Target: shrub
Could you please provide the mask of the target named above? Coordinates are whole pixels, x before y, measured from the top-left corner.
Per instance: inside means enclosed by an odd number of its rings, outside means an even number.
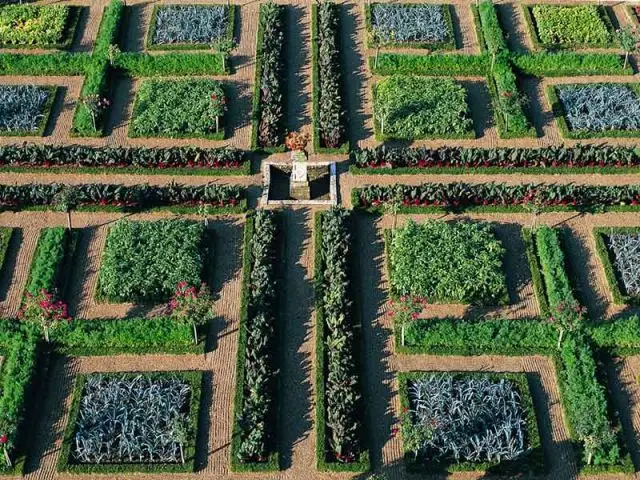
[[[217,139],[224,139],[224,127],[220,125],[219,119],[223,117],[226,106],[226,97],[221,83],[217,81],[204,79],[172,80],[159,80],[154,79],[143,81],[137,93],[129,133],[133,137],[162,137],[185,138],[201,137]]]
[[[242,317],[243,321],[238,358],[238,364],[232,465],[235,470],[264,470],[278,469],[276,435],[274,424],[277,407],[277,335],[276,322],[277,292],[276,275],[277,261],[275,253],[277,248],[275,215],[272,211],[258,210],[255,217],[248,219],[247,244]]]
[[[532,455],[532,450],[541,448],[532,402],[525,377],[512,374],[497,374],[412,372],[401,375],[402,430],[403,446],[406,453],[414,457],[410,462],[424,464],[430,470],[437,470],[439,466],[454,464],[455,469],[478,469],[504,463],[521,470]]]
[[[148,301],[166,300],[173,293],[175,285],[183,281],[190,285],[200,285],[203,267],[204,233],[203,223],[184,220],[164,220],[152,222],[131,222],[127,220],[120,220],[109,229],[98,277],[97,296],[111,302],[139,300]]]
[[[157,47],[162,48],[174,46],[186,46],[190,44],[195,46],[212,44],[225,38],[233,36],[233,23],[232,19],[233,9],[226,5],[162,5],[154,8],[150,30],[147,42],[148,47]]]
[[[167,169],[197,170],[201,173],[229,170],[234,171],[240,168],[247,169],[247,161],[243,151],[230,147],[215,149],[205,149],[193,147],[148,148],[144,147],[94,147],[79,145],[48,145],[24,144],[18,146],[14,145],[0,146],[0,167],[18,168],[45,168],[50,174],[60,167],[63,171],[91,169],[103,170],[114,169],[120,171],[140,171],[151,175],[157,168],[158,173],[166,173]]]
[[[473,124],[468,107],[466,90],[462,85],[451,79],[439,78],[424,78],[413,76],[394,75],[379,82],[374,88],[374,113],[377,137],[383,139],[460,138],[474,137]]]
[[[73,28],[67,29],[73,21],[77,13],[73,7],[58,5],[42,5],[20,4],[18,5],[5,5],[0,8],[0,45],[6,48],[25,47],[52,48],[63,48],[69,46],[73,36]]]
[[[455,42],[449,5],[407,4],[396,4],[374,3],[366,7],[367,19],[367,26],[369,34],[369,44],[373,46],[405,46],[431,49],[444,48],[455,49]]]
[[[640,167],[640,155],[635,147],[614,146],[603,144],[577,145],[572,147],[558,146],[535,148],[506,148],[484,149],[456,147],[429,148],[425,147],[409,148],[390,148],[383,145],[378,147],[352,150],[351,157],[356,169],[382,173],[398,173],[411,170],[443,169],[450,172],[478,169],[493,169],[502,173],[509,170],[526,169],[530,171],[545,171],[563,168],[570,170],[587,168],[596,170],[609,168],[613,171],[619,169]],[[3,151],[0,146],[0,158]]]
[[[518,90],[516,76],[508,62],[500,60],[494,64],[489,81],[495,85],[496,91],[493,95],[493,100],[496,107],[497,119],[501,138],[512,138],[522,136],[536,136],[535,130],[531,125],[524,113],[523,108],[527,102],[527,97]]]
[[[48,119],[52,103],[54,99],[56,88],[31,85],[9,85],[0,87],[0,135],[42,135]]]
[[[612,33],[609,19],[606,12],[602,6],[590,5],[574,5],[570,6],[550,5],[535,5],[531,7],[524,6],[526,16],[531,15],[534,25],[531,35],[545,47],[550,48],[608,47],[612,44]]]
[[[339,56],[339,13],[337,5],[327,1],[323,1],[313,10],[316,12],[314,29],[315,33],[314,38],[314,122],[317,130],[314,134],[314,138],[318,143],[317,148],[339,149],[345,140],[344,111],[341,83],[341,68]]]
[[[640,100],[636,91],[629,85],[599,84],[556,85],[556,91],[564,112],[565,118],[570,129],[603,132],[612,130],[617,131],[640,130]]]
[[[271,2],[261,4],[256,56],[256,74],[252,116],[253,128],[253,135],[252,144],[254,148],[265,148],[270,149],[280,147],[283,142],[284,132],[284,87],[283,83],[284,71],[284,7]]]
[[[465,222],[449,223],[438,221],[428,221],[420,225],[410,221],[406,226],[393,231],[389,253],[391,290],[396,295],[408,295],[425,298],[427,302],[449,302],[491,304],[505,303],[508,299],[505,276],[502,270],[502,263],[505,250],[492,232],[489,224]]]
[[[369,469],[368,453],[363,445],[362,406],[358,370],[356,332],[356,323],[352,316],[351,285],[349,280],[351,244],[349,230],[349,215],[347,211],[336,208],[320,214],[316,221],[316,263],[315,267],[316,295],[316,366],[317,378],[316,382],[317,396],[316,416],[317,434],[317,458],[319,470],[340,471],[364,471]]]

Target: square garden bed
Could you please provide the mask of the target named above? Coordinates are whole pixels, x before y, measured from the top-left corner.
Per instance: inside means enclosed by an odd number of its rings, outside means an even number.
[[[58,467],[59,471],[78,473],[157,472],[193,472],[195,467],[196,445],[203,378],[203,372],[171,372],[100,373],[79,375],[75,381],[68,423],[65,432]]]
[[[234,26],[235,6],[226,4],[196,5],[182,4],[184,5],[156,5],[153,10],[149,30],[147,34],[147,48],[159,50],[178,49],[198,49],[209,48],[223,41],[232,41],[234,32]]]
[[[50,117],[57,90],[56,86],[16,85],[0,85],[0,135],[9,136],[42,136],[45,130]]]
[[[224,113],[227,107],[227,101],[223,84],[217,80],[203,79],[169,80],[165,79],[150,79],[142,81],[137,92],[129,132],[129,137],[203,138],[222,140],[225,136]]]
[[[61,5],[48,5],[20,4],[0,6],[0,48],[28,48],[65,49],[71,46],[75,33],[80,14],[81,8]]]
[[[456,45],[452,19],[452,5],[444,4],[409,4],[374,3],[365,5],[366,23],[369,47],[379,46],[383,48],[421,48],[433,50],[446,49],[455,49]]]
[[[564,137],[574,139],[608,137],[635,137],[640,136],[640,86],[632,83],[595,83],[591,84],[573,84],[551,85],[546,88],[558,126]]]
[[[511,478],[524,475],[544,472],[544,460],[533,401],[530,393],[526,374],[458,372],[404,372],[399,374],[399,383],[401,406],[401,427],[404,453],[407,469],[416,472],[486,471],[490,474],[505,475]]]
[[[394,75],[378,82],[373,88],[375,133],[378,140],[405,140],[447,138],[475,138],[474,126],[469,107],[466,88],[460,82],[447,78],[434,78],[405,75]]]
[[[597,252],[604,269],[607,280],[615,304],[640,304],[640,227],[603,227],[594,229]]]
[[[608,9],[604,6],[587,4],[575,5],[558,5],[541,4],[537,5],[522,5],[525,21],[535,48],[553,49],[608,48],[618,48],[615,38],[615,32]]]
[[[392,297],[409,296],[425,300],[429,303],[454,303],[484,305],[503,305],[509,303],[509,298],[503,266],[503,259],[506,251],[488,223],[464,222],[447,223],[442,221],[429,220],[421,224],[409,221],[406,226],[385,232],[391,293]]]
[[[115,302],[133,302],[150,303],[166,301],[173,293],[178,283],[183,282],[196,286],[200,286],[210,253],[203,223],[185,220],[137,221],[120,220],[109,229],[98,275],[96,297],[98,301]]]

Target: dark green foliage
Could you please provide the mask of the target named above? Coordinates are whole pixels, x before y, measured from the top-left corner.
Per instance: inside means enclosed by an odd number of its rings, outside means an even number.
[[[544,318],[549,318],[551,313],[543,279],[540,262],[538,255],[534,234],[531,229],[527,228],[522,230],[522,238],[525,246],[527,258],[532,279],[533,286],[541,316]]]
[[[13,234],[13,228],[9,227],[0,227],[0,279],[4,272],[5,263],[9,245]]]
[[[613,321],[604,322],[594,325],[588,327],[588,332],[591,339],[596,347],[604,349],[618,355],[636,355],[640,353],[640,316],[635,315],[625,318],[617,318]]]
[[[339,8],[335,3],[324,1],[319,4],[312,6],[313,19],[312,30],[312,39],[313,57],[314,143],[316,152],[321,151],[331,152],[336,151],[346,151],[349,144],[345,144],[344,105],[342,94],[340,53],[339,48]]]
[[[272,211],[258,210],[254,216],[247,219],[245,234],[245,250],[243,288],[243,298],[236,378],[236,396],[234,404],[234,429],[231,464],[234,471],[269,471],[278,469],[278,458],[276,425],[277,395],[277,301],[277,229],[275,215]]]
[[[316,220],[316,260],[315,271],[316,293],[316,390],[317,397],[316,412],[317,437],[316,452],[318,469],[325,471],[365,471],[369,469],[368,452],[363,444],[363,402],[360,392],[360,381],[358,373],[356,323],[352,316],[351,286],[349,281],[351,242],[349,227],[349,212],[336,208],[319,214]]]
[[[496,10],[492,2],[488,0],[485,0],[479,3],[478,8],[479,15],[482,28],[484,42],[487,50],[490,54],[495,55],[499,54],[507,50],[508,47],[498,18]]]
[[[57,293],[58,281],[60,275],[66,248],[71,234],[66,228],[62,227],[42,228],[34,256],[26,287],[26,291],[33,295],[38,295],[43,289],[50,293]]]
[[[508,302],[505,276],[502,270],[502,263],[505,250],[501,243],[495,236],[489,224],[466,222],[447,223],[440,221],[430,221],[420,224],[410,221],[406,226],[394,230],[389,248],[391,292],[395,295],[407,295],[416,296],[432,303],[501,304]]]
[[[496,92],[491,94],[496,113],[495,116],[498,125],[501,138],[536,137],[536,132],[525,115],[523,109],[528,99],[518,89],[516,76],[508,62],[501,59],[494,63],[493,69],[488,79],[490,83],[490,87],[495,85]]]
[[[243,151],[230,147],[215,149],[204,149],[193,147],[147,148],[131,147],[109,147],[97,148],[80,145],[50,145],[24,144],[19,146],[14,145],[0,146],[0,169],[31,169],[36,168],[47,169],[48,174],[58,171],[64,172],[85,171],[89,169],[100,172],[113,170],[114,172],[151,174],[156,172],[164,174],[173,169],[187,173],[192,169],[200,173],[223,174],[228,170],[236,174],[241,168],[244,173],[249,165]]]
[[[446,55],[420,55],[385,53],[379,55],[377,62],[374,57],[369,59],[370,67],[374,74],[379,75],[411,74],[418,75],[467,76],[472,75],[486,75],[490,67],[490,59],[485,55],[460,55],[456,54]]]
[[[633,75],[633,70],[630,66],[624,67],[623,57],[616,54],[604,54],[565,52],[558,52],[552,53],[543,52],[531,54],[513,54],[511,60],[515,68],[522,74],[531,76],[542,77],[577,76],[596,75]]]
[[[546,226],[540,226],[535,231],[534,235],[537,253],[540,264],[545,286],[546,297],[551,308],[555,309],[558,305],[566,303],[576,303],[566,271],[566,267],[564,253],[561,246],[559,234],[557,230]]]
[[[55,75],[64,75],[68,76],[83,75],[89,64],[92,58],[87,55],[82,53],[75,53],[59,52],[61,53],[43,54],[34,55],[32,54],[0,54],[0,72],[4,75],[34,75],[38,76]]]
[[[194,208],[203,203],[222,209],[230,208],[243,210],[247,190],[236,185],[212,184],[193,186],[170,183],[164,186],[153,186],[146,184],[126,186],[121,184],[96,184],[76,184],[74,188],[77,192],[77,201],[81,208],[102,208],[139,210],[158,207],[179,206]],[[64,184],[52,183],[50,184],[26,184],[16,185],[0,184],[0,208],[8,209],[41,208],[49,209],[55,207],[54,201],[57,194],[65,188]]]
[[[255,89],[253,99],[252,122],[253,126],[252,139],[252,148],[267,149],[279,148],[284,140],[284,84],[283,80],[285,73],[284,42],[284,6],[270,2],[260,5],[260,15],[257,40]]]
[[[203,53],[170,53],[159,55],[151,55],[144,53],[124,53],[117,56],[115,66],[123,70],[128,74],[134,77],[148,77],[156,75],[165,76],[220,75],[229,73],[229,62],[225,62],[224,69],[222,59],[219,54]]]
[[[184,220],[165,220],[150,222],[133,222],[126,220],[120,220],[109,228],[98,277],[97,297],[111,302],[140,301],[165,301],[173,292],[179,282],[184,282],[192,286],[200,286],[203,267],[203,260],[206,256],[206,245],[204,241],[204,227],[202,223]]]

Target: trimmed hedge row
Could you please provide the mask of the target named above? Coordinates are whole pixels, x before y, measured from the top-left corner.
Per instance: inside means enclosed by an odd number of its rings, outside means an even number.
[[[543,318],[549,318],[551,314],[544,283],[540,261],[538,256],[535,238],[532,229],[526,228],[522,228],[522,237],[532,278],[532,282],[534,290],[540,313]]]
[[[541,77],[579,76],[602,75],[633,75],[633,69],[630,65],[624,68],[623,56],[615,54],[603,54],[564,52],[548,53],[521,54],[512,54],[510,58],[513,65],[521,74],[530,76]]]
[[[111,147],[97,148],[79,145],[46,145],[25,144],[21,145],[0,146],[0,170],[17,171],[24,171],[36,168],[46,169],[48,173],[68,173],[72,172],[93,173],[118,173],[167,174],[172,173],[187,174],[191,172],[199,174],[219,175],[234,174],[249,174],[250,164],[243,151],[229,147],[217,149],[204,149],[192,147],[149,148],[143,147]]]
[[[378,56],[377,63],[374,57],[369,57],[369,63],[372,74],[387,76],[399,74],[454,76],[485,76],[490,68],[490,58],[486,55],[462,55],[454,54],[420,55],[384,53]]]
[[[640,185],[603,186],[597,185],[553,184],[523,184],[511,185],[500,183],[469,184],[457,182],[455,183],[426,183],[419,185],[371,185],[352,189],[352,205],[356,208],[377,212],[387,203],[398,196],[402,198],[401,212],[430,211],[460,211],[474,209],[522,211],[531,203],[538,200],[544,209],[585,211],[583,210],[635,210],[640,203]]]
[[[255,215],[247,218],[245,229],[244,245],[242,302],[236,365],[236,386],[234,404],[234,418],[231,455],[231,466],[233,471],[248,472],[260,472],[275,471],[279,469],[279,459],[277,425],[278,395],[277,340],[278,336],[277,319],[277,288],[276,277],[277,226],[274,211],[258,210]]]
[[[535,229],[534,235],[536,250],[544,280],[546,298],[550,307],[555,310],[560,304],[565,303],[578,304],[573,292],[566,271],[565,257],[560,242],[559,234],[556,229],[545,226],[541,226]]]
[[[79,53],[57,52],[59,53],[41,54],[0,54],[0,72],[4,75],[44,76],[53,75],[75,76],[84,74],[90,62],[91,57],[83,53]]]
[[[605,349],[615,355],[635,355],[640,354],[640,316],[634,315],[626,318],[616,319],[615,321],[603,322],[593,325],[588,326],[587,331],[593,344],[600,349]]]
[[[314,229],[315,247],[315,261],[314,270],[316,293],[316,458],[318,471],[348,471],[357,472],[368,471],[370,467],[369,452],[364,444],[363,409],[364,403],[361,396],[361,379],[359,374],[358,347],[359,327],[353,317],[353,305],[350,299],[352,289],[349,279],[350,252],[349,215],[347,211],[336,208],[316,215]]]
[[[350,170],[355,174],[391,174],[436,173],[515,173],[524,172],[529,173],[572,172],[617,173],[629,171],[640,171],[640,150],[634,147],[624,147],[599,144],[597,145],[577,145],[572,147],[558,146],[535,148],[505,148],[483,149],[456,147],[426,148],[389,148],[385,146],[363,149],[356,149],[351,152],[352,166]]]
[[[220,54],[202,53],[168,53],[160,55],[152,55],[145,53],[119,53],[113,65],[134,77],[148,77],[156,75],[167,76],[223,75],[231,73],[229,62],[223,62]]]
[[[17,185],[0,184],[0,209],[17,209],[32,208],[41,209],[56,208],[57,195],[68,187],[76,191],[78,208],[134,209],[146,209],[158,207],[189,207],[194,208],[202,204],[208,204],[225,211],[243,211],[246,207],[246,190],[242,187],[235,185],[210,184],[197,186],[183,185],[175,183],[170,183],[164,186],[107,184],[81,184],[70,187],[59,183],[45,184],[31,184]]]

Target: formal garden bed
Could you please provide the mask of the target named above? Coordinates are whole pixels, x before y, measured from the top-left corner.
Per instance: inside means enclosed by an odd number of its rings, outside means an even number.
[[[640,227],[600,227],[595,229],[593,233],[595,237],[597,253],[601,262],[614,303],[619,304],[640,304],[640,250]]]
[[[581,5],[523,5],[524,17],[535,49],[555,49],[604,48],[618,48],[614,38],[614,30],[609,12],[605,6],[589,4]]]
[[[5,5],[0,8],[0,48],[31,48],[54,49],[66,49],[71,46],[80,14],[81,7],[57,5],[18,4],[20,5]]]
[[[622,84],[615,83],[573,84],[551,85],[546,88],[558,126],[563,136],[567,138],[632,137],[640,136],[640,87],[633,83]]]
[[[98,284],[96,288],[96,298],[101,301],[113,302],[141,302],[145,303],[166,301],[172,294],[179,283],[184,282],[191,286],[200,286],[209,261],[210,243],[202,222],[183,220],[163,220],[150,222],[121,220],[109,228],[98,275]]]
[[[205,138],[220,140],[225,139],[225,112],[227,108],[227,97],[222,83],[215,80],[201,79],[169,80],[152,79],[142,81],[136,95],[129,132],[130,137]]]
[[[406,225],[386,232],[391,297],[397,298],[408,296],[430,303],[457,303],[483,305],[503,305],[509,302],[506,284],[506,277],[503,271],[503,261],[506,251],[495,235],[490,224],[466,222],[447,223],[440,221],[427,221],[420,224],[410,221]]]
[[[206,49],[211,48],[219,50],[224,42],[233,42],[235,19],[235,5],[214,4],[190,5],[163,5],[154,5],[147,37],[147,48],[153,50],[188,49]]]
[[[396,48],[420,48],[432,50],[455,50],[456,44],[452,18],[452,12],[453,6],[448,4],[403,4],[381,3],[367,3],[365,7],[365,15],[367,34],[367,42],[369,47]]]
[[[18,85],[0,85],[0,135],[15,136],[42,136],[45,131],[56,95],[57,87],[53,86]]]
[[[58,471],[78,473],[160,472],[194,472],[199,422],[200,401],[203,378],[202,372],[136,372],[134,373],[84,374],[76,377],[68,421],[58,463]]]
[[[410,471],[427,472],[485,471],[490,474],[513,476],[540,473],[544,471],[544,460],[536,415],[526,375],[510,373],[402,372],[399,376],[400,401],[402,409],[401,422],[404,456],[407,467]]]
[[[471,118],[465,86],[454,80],[445,78],[428,78],[405,75],[394,75],[379,82],[373,87],[375,132],[378,140],[402,139],[406,140],[440,138],[475,138],[474,124]]]

